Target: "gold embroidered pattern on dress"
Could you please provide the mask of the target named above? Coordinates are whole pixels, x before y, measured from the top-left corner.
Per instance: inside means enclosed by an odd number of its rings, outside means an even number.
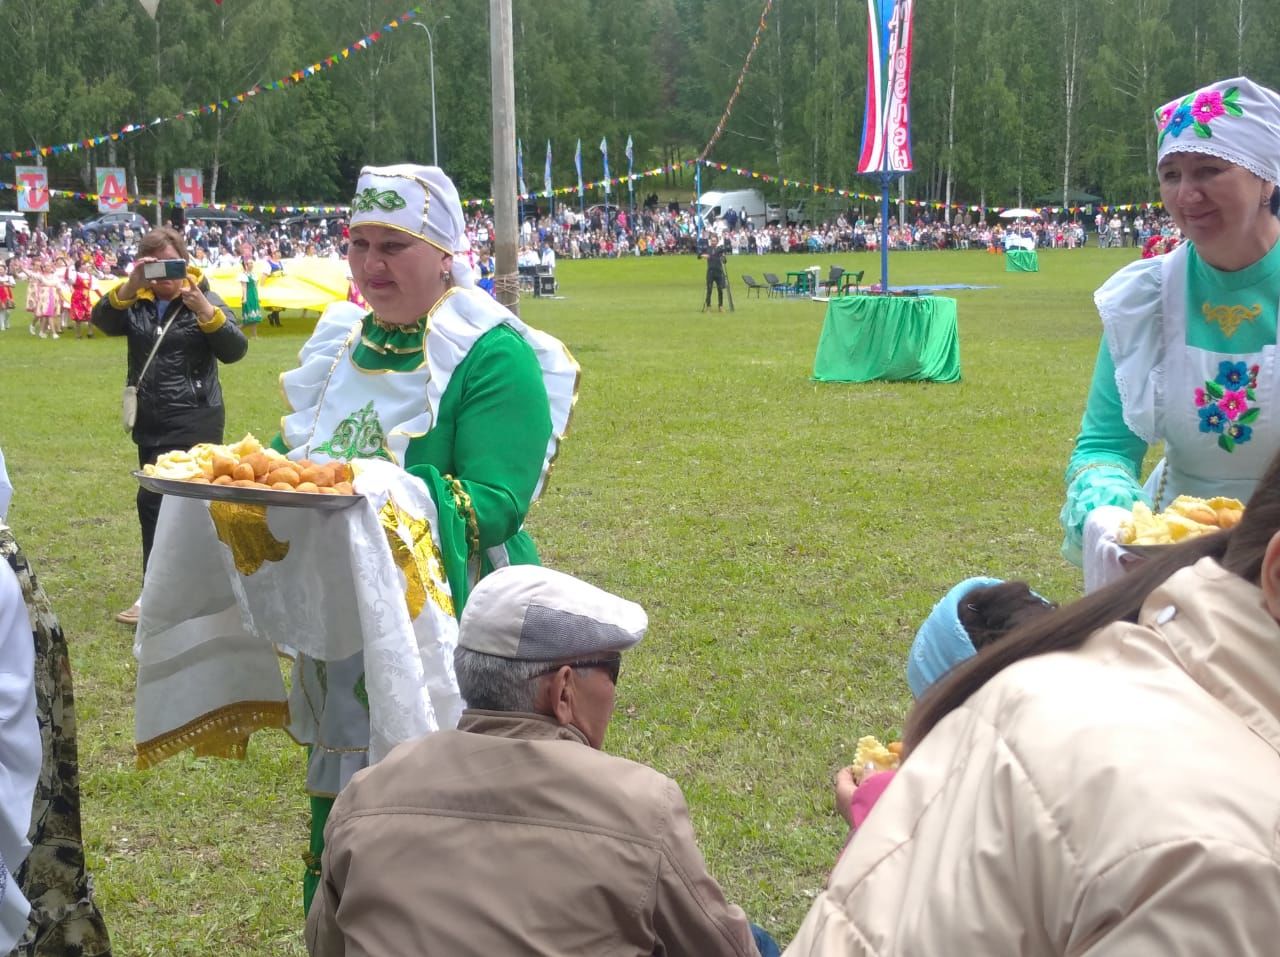
[[[246,756],[248,740],[255,731],[267,728],[284,728],[290,719],[286,702],[266,701],[244,701],[230,704],[206,713],[172,731],[136,745],[136,762],[139,769],[151,767],[188,749],[193,749],[197,756],[210,756],[244,760]]]
[[[280,562],[288,555],[290,545],[275,538],[267,524],[266,515],[266,506],[240,504],[225,502],[211,502],[209,508],[218,539],[226,545],[231,552],[237,571],[244,576],[250,576],[268,561]]]
[[[406,583],[405,597],[410,619],[415,621],[421,613],[428,597],[443,612],[451,617],[456,615],[451,595],[444,590],[445,576],[442,556],[433,539],[430,523],[425,519],[416,519],[389,501],[380,509],[379,520],[384,529],[393,560],[404,576]],[[400,532],[401,527],[407,531],[411,544],[405,541]]]
[[[1202,310],[1206,323],[1212,324],[1216,323],[1220,325],[1225,336],[1230,338],[1244,321],[1255,322],[1263,310],[1260,304],[1255,304],[1250,307],[1235,305],[1214,306],[1205,301],[1202,306]]]

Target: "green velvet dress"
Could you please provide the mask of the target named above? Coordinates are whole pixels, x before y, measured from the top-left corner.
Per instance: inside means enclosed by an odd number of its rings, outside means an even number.
[[[477,580],[495,567],[539,562],[536,547],[522,527],[527,511],[541,489],[571,404],[577,369],[561,345],[511,320],[490,325],[471,323],[459,334],[448,307],[470,302],[452,294],[413,327],[393,327],[368,314],[351,324],[354,307],[344,303],[331,308],[303,353],[300,369],[281,378],[294,413],[282,419],[282,433],[271,443],[279,451],[316,460],[382,457],[400,465],[424,483],[438,509],[441,554],[458,616]],[[308,725],[319,731],[311,745],[308,780],[314,818],[303,901],[308,907],[318,879],[324,824],[336,793],[367,760],[368,705],[363,696],[362,655],[339,662],[296,661],[290,712],[309,708]],[[557,345],[563,358],[558,374],[547,372]]]

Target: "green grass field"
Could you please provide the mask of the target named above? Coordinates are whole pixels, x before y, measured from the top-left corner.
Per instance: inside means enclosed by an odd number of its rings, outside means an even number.
[[[683,785],[708,864],[731,898],[783,942],[790,938],[835,859],[843,834],[828,782],[863,733],[896,738],[909,704],[903,661],[914,631],[937,598],[957,580],[977,573],[1026,578],[1041,594],[1068,600],[1079,592],[1079,575],[1058,556],[1062,472],[1077,428],[1100,335],[1090,294],[1133,250],[1042,251],[1039,274],[1005,274],[1002,257],[976,252],[898,254],[891,261],[894,284],[964,282],[998,287],[958,293],[963,380],[960,384],[815,384],[809,377],[825,307],[807,300],[747,299],[739,275],[836,263],[878,277],[876,254],[730,258],[737,312],[701,314],[703,264],[691,257],[559,263],[562,300],[525,299],[522,318],[566,341],[583,368],[580,402],[547,492],[527,520],[545,562],[641,602],[651,616],[648,638],[627,657],[606,748],[669,773]],[[117,424],[125,358],[122,340],[33,339],[20,309],[0,341],[0,440],[16,492],[8,519],[47,587],[71,643],[78,705],[85,840],[98,897],[119,955],[303,955],[299,877],[307,830],[302,753],[281,734],[260,734],[244,763],[184,757],[144,772],[133,765],[133,633],[110,619],[140,591],[140,551],[134,501],[135,448]],[[274,435],[281,409],[276,375],[293,364],[313,321],[286,317],[284,329],[263,328],[245,360],[222,371],[230,438]]]

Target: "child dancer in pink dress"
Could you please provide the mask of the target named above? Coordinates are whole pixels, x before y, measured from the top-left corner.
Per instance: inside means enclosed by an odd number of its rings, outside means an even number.
[[[41,338],[59,338],[58,325],[61,313],[61,295],[59,279],[53,263],[45,259],[39,268],[39,284],[36,303],[36,314],[39,325]]]

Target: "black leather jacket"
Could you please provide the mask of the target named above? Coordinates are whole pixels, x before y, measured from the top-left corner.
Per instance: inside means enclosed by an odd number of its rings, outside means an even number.
[[[211,292],[199,270],[191,269],[207,299],[224,314],[225,320],[210,332],[201,329],[194,313],[179,298],[170,302],[164,316],[158,315],[158,304],[149,290],[140,291],[139,298],[116,309],[110,293],[101,298],[92,311],[92,322],[110,336],[126,335],[128,342],[127,383],[138,386],[138,413],[132,433],[134,442],[142,447],[166,445],[188,447],[200,442],[222,442],[225,416],[217,362],[235,362],[245,355],[249,344],[234,319],[234,313],[217,294]],[[174,318],[141,382],[137,381],[158,335],[170,316]]]

